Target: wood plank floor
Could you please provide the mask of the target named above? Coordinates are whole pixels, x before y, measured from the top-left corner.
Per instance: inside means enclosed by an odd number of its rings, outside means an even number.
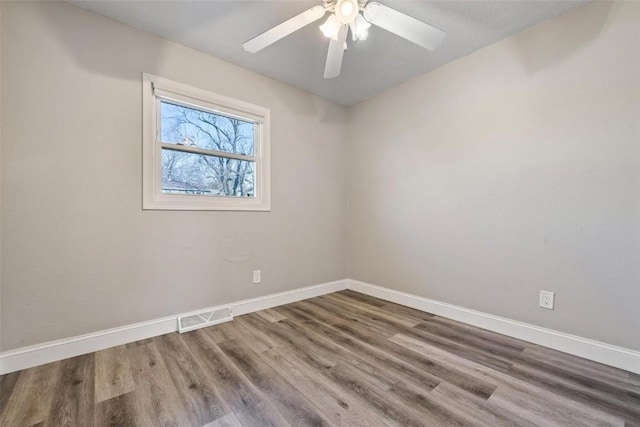
[[[640,376],[429,314],[350,291],[344,291],[234,318],[234,321],[184,334],[174,333],[2,376],[0,380],[0,426],[7,426],[322,426],[640,426]]]

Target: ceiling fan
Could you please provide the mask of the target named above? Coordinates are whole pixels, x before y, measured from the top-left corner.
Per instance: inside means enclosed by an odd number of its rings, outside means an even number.
[[[433,50],[440,46],[446,36],[445,32],[432,26],[377,2],[368,2],[368,0],[323,0],[323,5],[315,6],[268,30],[243,44],[244,49],[251,53],[255,53],[296,31],[322,18],[326,13],[331,12],[328,18],[320,27],[322,32],[330,41],[324,74],[324,78],[332,78],[339,75],[346,46],[346,40],[350,31],[354,42],[361,41],[367,38],[369,28],[372,24],[391,32],[429,50]]]

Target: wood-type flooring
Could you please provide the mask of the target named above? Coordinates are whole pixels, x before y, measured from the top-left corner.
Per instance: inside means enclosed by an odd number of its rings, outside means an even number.
[[[640,376],[614,368],[351,291],[344,291],[237,317],[233,321],[183,334],[174,333],[0,376],[0,426],[14,426],[480,426],[640,426]]]

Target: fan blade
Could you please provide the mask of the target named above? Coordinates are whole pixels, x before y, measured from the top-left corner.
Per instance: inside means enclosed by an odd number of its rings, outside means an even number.
[[[323,6],[315,6],[278,25],[248,41],[243,44],[244,49],[248,52],[255,53],[263,49],[277,41],[302,28],[318,20],[324,16],[326,11]]]
[[[393,33],[429,50],[434,50],[440,46],[446,36],[445,32],[421,21],[376,2],[371,2],[365,7],[364,14],[365,19],[372,24],[382,28]]]
[[[344,48],[348,32],[348,25],[342,25],[339,31],[337,40],[330,39],[330,41],[324,75],[325,78],[332,78],[337,77],[340,73],[345,48]]]

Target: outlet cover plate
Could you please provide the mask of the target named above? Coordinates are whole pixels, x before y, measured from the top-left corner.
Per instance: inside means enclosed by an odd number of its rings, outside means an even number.
[[[540,307],[553,310],[554,306],[554,294],[553,292],[541,290],[540,293],[539,301],[539,305]]]
[[[253,284],[259,284],[261,281],[261,270],[254,270],[253,273]]]

